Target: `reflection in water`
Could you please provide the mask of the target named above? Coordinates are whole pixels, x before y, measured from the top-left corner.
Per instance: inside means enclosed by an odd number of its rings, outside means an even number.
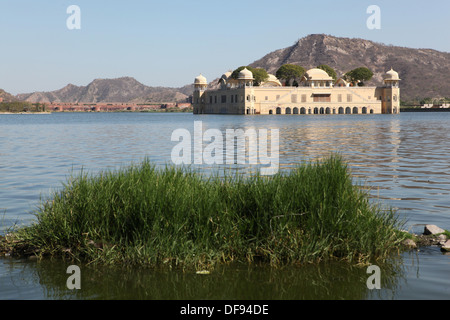
[[[405,281],[401,258],[384,264],[377,264],[382,271],[381,282],[382,290],[369,290],[366,283],[369,276],[366,266],[357,266],[341,263],[326,263],[296,267],[292,266],[276,269],[265,266],[253,266],[236,264],[216,267],[209,275],[199,275],[189,271],[183,272],[178,270],[128,269],[106,267],[80,266],[81,274],[81,290],[69,290],[66,286],[68,275],[66,271],[71,262],[52,261],[28,262],[9,260],[3,261],[16,277],[13,278],[16,287],[34,287],[41,288],[39,293],[32,298],[55,299],[127,299],[166,300],[289,300],[312,299],[362,299],[395,298],[397,287]],[[2,285],[10,287],[3,278]],[[19,272],[22,276],[17,278]]]

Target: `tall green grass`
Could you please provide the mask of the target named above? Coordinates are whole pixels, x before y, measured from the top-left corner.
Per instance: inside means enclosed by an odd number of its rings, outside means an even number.
[[[117,170],[103,172],[97,175],[80,174],[69,178],[61,190],[42,202],[36,212],[37,223],[17,231],[17,238],[32,244],[42,254],[64,254],[76,259],[107,264],[143,264],[155,266],[207,267],[219,262],[244,261],[261,261],[276,265],[311,262],[333,259],[340,259],[358,263],[387,257],[405,237],[398,232],[399,224],[394,211],[372,203],[366,193],[353,182],[346,163],[338,156],[332,156],[324,160],[305,164],[291,171],[269,176],[214,175],[207,178],[188,168],[167,167],[158,169],[148,161]]]

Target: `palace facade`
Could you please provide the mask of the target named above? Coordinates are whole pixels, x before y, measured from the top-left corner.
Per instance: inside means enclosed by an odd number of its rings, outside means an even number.
[[[240,114],[244,115],[263,114],[379,114],[395,114],[400,112],[400,103],[399,74],[392,69],[385,73],[383,85],[378,87],[353,86],[341,78],[335,82],[324,70],[316,68],[308,70],[302,78],[298,87],[285,86],[273,75],[269,75],[268,79],[259,86],[253,86],[254,79],[252,72],[245,68],[239,74],[238,79],[233,79],[230,72],[223,74],[219,81],[219,89],[207,89],[208,84],[205,77],[200,75],[194,79],[193,110],[194,114]]]

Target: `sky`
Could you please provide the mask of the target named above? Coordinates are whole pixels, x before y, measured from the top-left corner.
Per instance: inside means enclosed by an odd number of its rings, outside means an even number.
[[[57,90],[69,84],[85,86],[95,79],[129,76],[148,86],[180,87],[192,83],[195,77],[201,73],[209,80],[219,77],[225,72],[253,62],[273,51],[293,45],[297,40],[311,34],[326,34],[339,37],[360,38],[392,45],[415,48],[429,48],[450,53],[450,1],[446,0],[394,0],[344,0],[340,1],[266,0],[167,0],[163,1],[143,0],[116,1],[110,0],[0,0],[0,88],[12,94]],[[376,5],[380,10],[379,29],[369,29],[367,24],[374,12],[366,12],[370,5]],[[80,8],[79,29],[68,29],[67,20],[73,24],[73,11],[66,12],[72,4]]]

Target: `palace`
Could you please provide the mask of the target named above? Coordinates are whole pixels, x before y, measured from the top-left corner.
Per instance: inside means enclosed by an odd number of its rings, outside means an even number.
[[[245,68],[239,73],[238,79],[233,79],[230,72],[223,74],[219,81],[219,89],[207,89],[208,84],[206,78],[201,75],[195,78],[193,98],[193,114],[240,114],[244,115],[263,114],[396,114],[400,112],[400,103],[399,74],[391,68],[384,76],[384,85],[377,87],[352,86],[341,78],[335,82],[324,70],[316,68],[308,70],[302,78],[298,87],[284,86],[275,76],[270,74],[268,79],[259,86],[253,86],[254,79],[252,72]]]

